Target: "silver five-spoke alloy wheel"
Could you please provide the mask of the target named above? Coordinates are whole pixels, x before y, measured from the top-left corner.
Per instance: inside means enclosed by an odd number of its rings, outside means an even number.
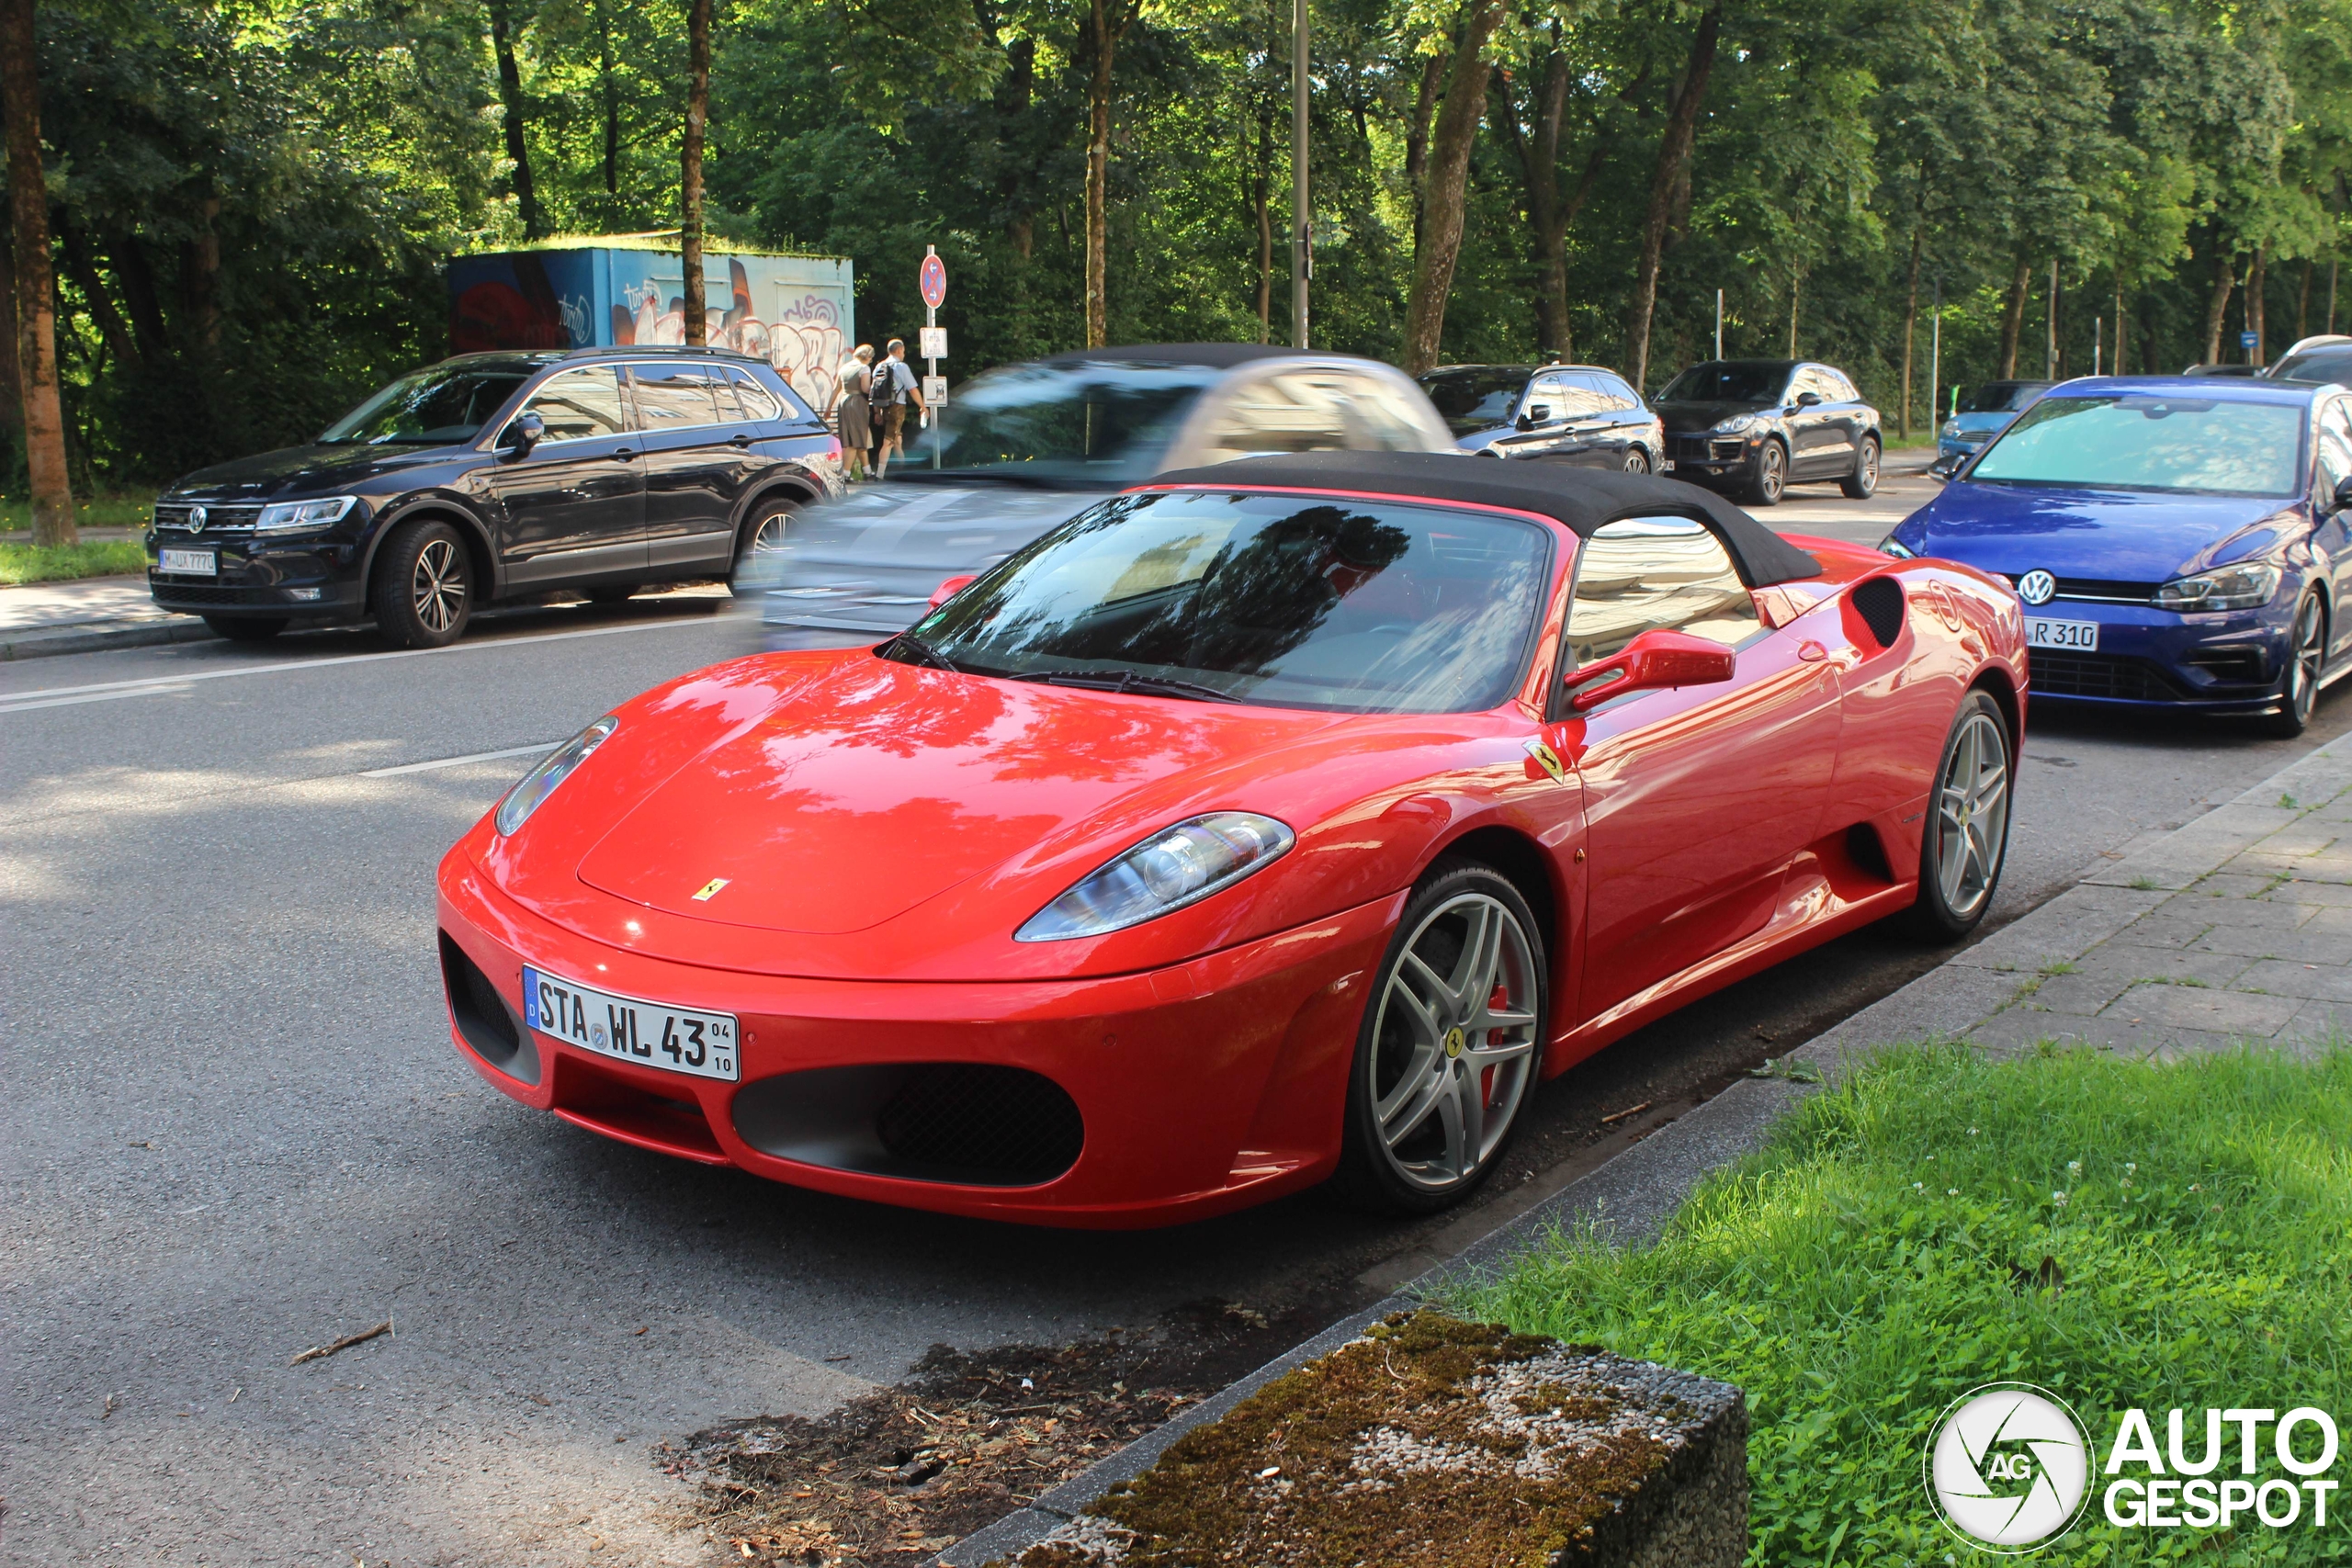
[[[2296,730],[2309,724],[2325,667],[2324,610],[2317,595],[2308,595],[2300,604],[2293,631],[2294,644],[2283,697],[2283,705]]]
[[[411,594],[416,618],[427,631],[437,637],[448,635],[463,613],[467,590],[464,570],[457,543],[445,537],[428,540],[419,552],[412,575]]]
[[[1505,1139],[1532,1077],[1536,1043],[1537,948],[1514,911],[1488,894],[1466,890],[1427,911],[1400,950],[1380,997],[1369,1066],[1379,1148],[1394,1173],[1411,1187],[1435,1196],[1472,1182]]]
[[[1987,898],[1997,878],[2005,848],[2009,786],[2007,741],[1995,716],[1980,709],[1968,715],[1951,750],[1949,762],[1938,791],[1933,865],[1945,906],[1952,915],[1964,919],[1973,916]]]

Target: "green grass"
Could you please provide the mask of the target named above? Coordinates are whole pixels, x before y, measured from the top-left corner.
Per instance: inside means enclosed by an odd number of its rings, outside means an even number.
[[[143,546],[135,541],[98,541],[66,547],[39,547],[0,543],[0,584],[21,584],[144,571]]]
[[[154,499],[153,491],[76,496],[74,512],[76,526],[87,528],[144,528],[150,519]],[[30,501],[23,495],[0,496],[0,532],[27,532],[32,527]]]
[[[2199,1447],[2203,1408],[2314,1405],[2344,1415],[2352,1404],[2352,1055],[2340,1047],[2315,1065],[2255,1053],[2156,1066],[2074,1051],[1992,1065],[1960,1048],[1901,1048],[1794,1112],[1761,1154],[1703,1184],[1656,1245],[1617,1252],[1588,1236],[1558,1236],[1461,1305],[1483,1316],[1725,1380],[1744,1387],[1753,1409],[1751,1564],[1941,1563],[1976,1560],[1937,1519],[1921,1486],[1922,1447],[1946,1404],[1983,1382],[2018,1379],[2053,1389],[2084,1416],[2095,1448],[2092,1498],[2080,1526],[2035,1559],[2041,1563],[2345,1562],[2348,1509],[2331,1503],[2327,1529],[2278,1529],[2122,1530],[2105,1523],[2098,1500],[2106,1449],[2126,1407],[2150,1409],[2161,1444],[2168,1408],[2184,1407]],[[2055,1292],[2018,1281],[2048,1257],[2064,1271]]]

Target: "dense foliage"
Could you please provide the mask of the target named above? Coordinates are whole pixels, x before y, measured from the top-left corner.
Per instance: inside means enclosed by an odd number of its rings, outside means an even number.
[[[2123,344],[2132,368],[2237,356],[2240,326],[2266,332],[2266,352],[2335,321],[2336,244],[2352,145],[2352,0],[1559,0],[1499,15],[1441,344],[1448,359],[1523,359],[1547,349],[1633,367],[1627,324],[1647,214],[1664,220],[1648,381],[1710,350],[1720,288],[1729,352],[1817,355],[1845,364],[1892,415],[1902,411],[1908,344],[1913,426],[1927,423],[1930,302],[1941,298],[1944,381],[2042,370],[2053,313],[2060,368],[2079,373]],[[209,457],[300,437],[383,376],[446,350],[445,256],[539,236],[674,229],[686,60],[686,0],[49,0],[40,12],[40,69],[74,458],[82,481],[163,478]],[[1081,342],[1090,0],[726,0],[717,17],[708,178],[714,235],[854,257],[863,337],[912,333],[916,262],[932,243],[950,263],[956,372]],[[1280,0],[1149,0],[1117,45],[1109,182],[1108,328],[1112,340],[1289,338],[1288,5]],[[1399,360],[1432,122],[1466,18],[1496,0],[1314,0],[1315,335],[1318,343]],[[1702,32],[1715,44],[1688,165],[1660,169],[1659,148]]]

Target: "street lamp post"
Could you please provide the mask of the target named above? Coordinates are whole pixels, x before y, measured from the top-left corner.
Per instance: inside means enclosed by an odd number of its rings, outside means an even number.
[[[1311,219],[1308,181],[1309,149],[1308,144],[1309,39],[1308,0],[1294,0],[1293,226],[1294,239],[1293,278],[1295,344],[1302,350],[1309,347],[1309,283],[1311,276]]]

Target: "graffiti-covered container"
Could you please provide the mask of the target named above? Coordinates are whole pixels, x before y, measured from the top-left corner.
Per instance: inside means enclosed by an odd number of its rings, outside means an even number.
[[[463,255],[449,261],[452,351],[684,344],[684,272],[681,253],[633,239],[556,243],[523,251]],[[813,408],[828,413],[835,400],[835,371],[854,342],[853,268],[845,257],[718,250],[703,257],[707,343],[768,358]]]

